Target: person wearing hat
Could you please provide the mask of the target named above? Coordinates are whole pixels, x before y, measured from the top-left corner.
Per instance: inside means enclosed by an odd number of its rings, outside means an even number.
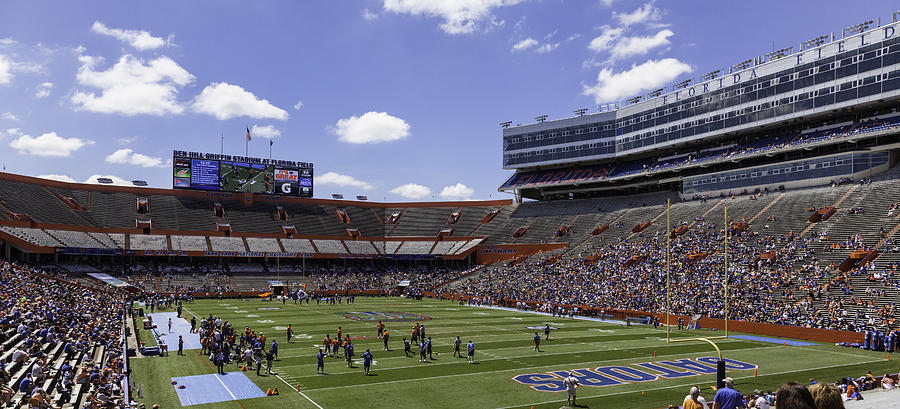
[[[725,387],[718,390],[714,398],[714,402],[713,409],[735,409],[744,407],[743,398],[742,394],[734,389],[733,385],[734,381],[730,376],[723,379]]]
[[[689,394],[685,398],[683,404],[683,409],[709,409],[705,400],[700,394],[700,389],[695,386],[690,388]]]
[[[755,402],[755,407],[759,409],[770,409],[770,406],[766,398],[765,393],[757,389],[754,392],[754,397],[756,397]]]

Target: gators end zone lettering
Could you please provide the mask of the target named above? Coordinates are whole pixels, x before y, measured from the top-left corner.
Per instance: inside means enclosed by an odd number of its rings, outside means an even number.
[[[347,312],[342,314],[345,318],[358,321],[376,321],[399,322],[403,322],[424,321],[431,320],[431,317],[413,313],[365,311],[363,312]]]
[[[671,379],[716,373],[717,357],[702,357],[693,359],[682,359],[631,364],[631,366],[611,366],[592,368],[583,368],[545,373],[522,374],[515,376],[511,379],[532,389],[543,392],[564,392],[563,379],[569,374],[573,375],[582,386],[603,387],[634,383],[651,382],[661,379]],[[725,358],[726,369],[733,370],[748,370],[757,369],[758,365]]]

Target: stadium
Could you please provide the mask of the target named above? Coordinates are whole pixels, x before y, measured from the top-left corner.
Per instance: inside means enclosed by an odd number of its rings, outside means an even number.
[[[385,406],[399,408],[690,408],[692,388],[718,407],[897,408],[900,335],[900,111],[900,12],[856,25],[605,106],[556,120],[543,115],[528,124],[501,123],[501,168],[514,173],[494,184],[503,199],[420,201],[345,200],[339,193],[323,199],[313,163],[191,150],[171,145],[172,160],[156,170],[172,182],[170,187],[65,181],[0,171],[0,354],[3,407],[30,408],[359,408]],[[790,406],[805,396],[832,396],[840,406]]]

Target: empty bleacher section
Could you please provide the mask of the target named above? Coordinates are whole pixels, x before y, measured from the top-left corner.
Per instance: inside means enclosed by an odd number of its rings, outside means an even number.
[[[281,239],[280,241],[286,252],[303,253],[315,253],[316,251],[309,239]]]
[[[3,231],[21,239],[40,246],[56,247],[64,245],[55,239],[44,231],[40,229],[13,227],[0,226],[0,231]]]
[[[385,241],[384,244],[384,249],[383,254],[395,254],[395,253],[402,243],[403,242],[393,241]]]
[[[342,241],[338,240],[312,240],[313,244],[319,253],[336,254],[341,254],[348,253],[346,249],[343,245]]]
[[[378,254],[377,248],[373,246],[372,242],[366,240],[358,241],[346,240],[343,242],[350,254]]]
[[[109,233],[89,232],[88,234],[100,243],[107,248],[118,248],[125,249],[125,235],[120,233]]]
[[[395,253],[400,254],[428,254],[433,246],[434,246],[435,242],[431,241],[404,241]]]
[[[458,241],[441,241],[436,243],[431,251],[431,254],[448,254],[453,247],[457,245]]]
[[[209,237],[210,246],[213,251],[242,252],[246,252],[247,249],[242,238],[238,237]]]
[[[99,242],[90,235],[86,233],[78,231],[58,230],[48,230],[45,232],[67,247],[94,248],[98,248],[107,247],[107,246]]]
[[[208,251],[209,249],[205,236],[186,236],[172,235],[170,237],[172,250],[193,251]]]
[[[133,234],[129,235],[130,243],[130,249],[135,250],[168,250],[167,236],[163,235],[141,235]]]
[[[248,250],[252,252],[280,252],[282,251],[277,239],[273,238],[265,238],[247,237],[246,239]]]

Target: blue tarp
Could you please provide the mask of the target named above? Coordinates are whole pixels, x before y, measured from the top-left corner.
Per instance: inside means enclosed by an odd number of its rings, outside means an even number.
[[[792,346],[814,346],[819,344],[801,341],[789,340],[757,336],[745,335],[729,335],[729,338],[735,338],[763,342],[778,344],[784,344]]]
[[[265,393],[242,372],[229,372],[224,375],[211,374],[170,378],[177,383],[173,386],[179,398],[181,405],[185,406],[210,403],[265,397]],[[177,388],[184,385],[184,389]]]
[[[162,312],[158,313],[147,314],[152,318],[153,323],[158,327],[153,330],[160,343],[167,345],[170,352],[177,352],[178,340],[178,336],[182,335],[184,343],[184,349],[201,349],[200,338],[198,333],[190,333],[190,322],[183,318],[178,318],[176,312]],[[172,332],[169,332],[168,323],[168,318],[172,318],[173,323],[172,328]]]

